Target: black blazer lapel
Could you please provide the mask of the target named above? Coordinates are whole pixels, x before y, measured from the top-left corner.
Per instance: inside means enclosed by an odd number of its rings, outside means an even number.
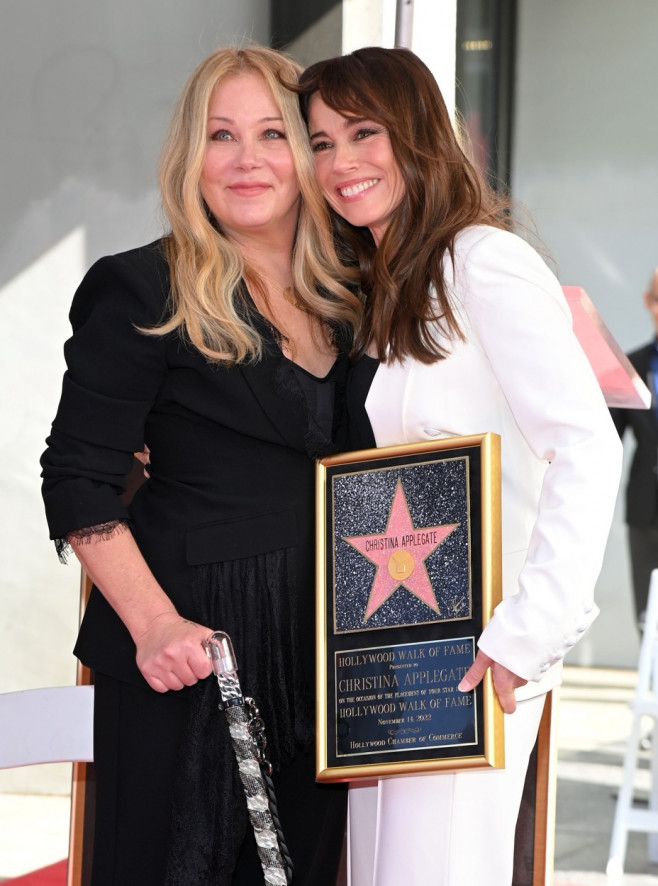
[[[277,430],[287,445],[302,452],[306,451],[305,440],[307,431],[306,422],[301,418],[307,413],[301,408],[292,390],[288,396],[280,390],[282,383],[281,360],[285,359],[278,354],[268,354],[256,363],[244,364],[239,367],[246,381],[268,420]]]

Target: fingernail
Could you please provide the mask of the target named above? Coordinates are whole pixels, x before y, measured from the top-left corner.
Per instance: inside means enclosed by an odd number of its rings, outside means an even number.
[[[458,691],[464,692],[469,691],[469,687],[466,685],[464,685],[464,681],[461,681],[458,685],[457,687]]]

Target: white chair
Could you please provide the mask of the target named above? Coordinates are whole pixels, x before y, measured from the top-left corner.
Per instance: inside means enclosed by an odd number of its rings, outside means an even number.
[[[82,853],[85,794],[86,763],[93,761],[93,723],[94,689],[90,684],[19,691],[0,694],[0,769],[12,768],[45,763],[73,762],[72,804],[67,877],[67,886],[81,886],[83,875]]]
[[[19,691],[0,694],[0,769],[45,763],[93,760],[93,686],[67,686]]]
[[[658,862],[658,786],[658,755],[653,750],[651,762],[651,786],[648,809],[633,808],[633,782],[637,766],[642,724],[642,718],[648,716],[654,719],[654,736],[658,735],[658,664],[658,568],[651,575],[645,625],[640,650],[636,690],[631,706],[633,711],[632,727],[626,751],[621,786],[617,801],[606,873],[610,884],[617,884],[622,882],[628,835],[630,830],[649,833],[648,852],[650,861]]]

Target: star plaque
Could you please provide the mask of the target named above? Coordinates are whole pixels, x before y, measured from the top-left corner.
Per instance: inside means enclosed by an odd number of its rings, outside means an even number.
[[[418,528],[413,524],[399,474],[385,532],[346,538],[345,540],[377,567],[364,617],[364,623],[382,606],[397,589],[401,587],[412,593],[436,613],[440,615],[438,603],[424,561],[460,525],[456,523]]]
[[[502,766],[502,717],[489,678],[472,693],[460,693],[456,687],[474,660],[478,639],[500,596],[500,497],[499,438],[494,433],[334,455],[317,463],[318,561],[318,780],[327,781],[379,777],[407,772]]]

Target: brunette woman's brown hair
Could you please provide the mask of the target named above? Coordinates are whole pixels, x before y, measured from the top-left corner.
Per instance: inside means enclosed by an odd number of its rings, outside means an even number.
[[[463,152],[435,78],[423,62],[409,50],[371,47],[311,65],[301,76],[299,88],[302,111],[307,123],[311,97],[318,94],[327,106],[343,115],[370,119],[386,128],[406,189],[377,248],[367,228],[356,228],[332,212],[337,233],[346,248],[346,257],[359,262],[366,299],[363,322],[355,345],[358,353],[373,345],[379,359],[392,362],[409,356],[427,364],[447,356],[431,330],[435,323],[449,339],[463,337],[443,276],[443,262],[447,252],[453,259],[455,238],[462,229],[473,224],[486,224],[505,229],[510,227],[507,199],[496,194]]]

